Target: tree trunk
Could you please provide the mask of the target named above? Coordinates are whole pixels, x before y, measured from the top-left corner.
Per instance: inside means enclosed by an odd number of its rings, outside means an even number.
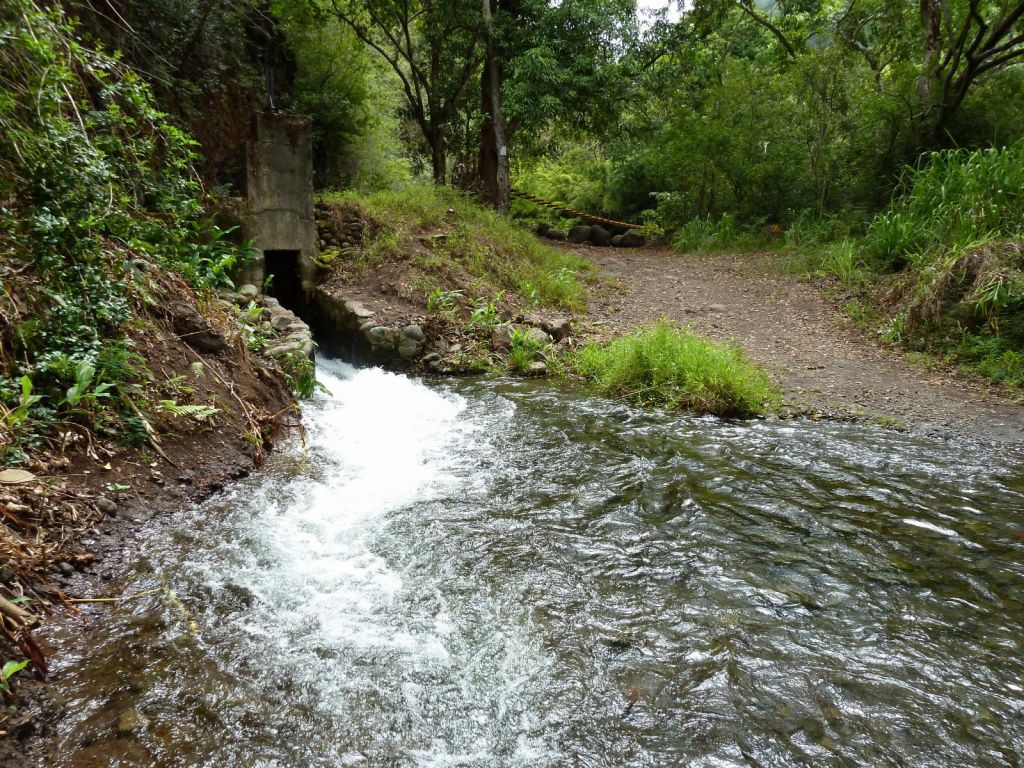
[[[510,207],[510,195],[509,162],[500,90],[500,61],[494,34],[491,4],[491,0],[482,0],[482,12],[486,36],[486,54],[483,75],[485,81],[483,91],[489,92],[490,101],[488,113],[493,137],[494,166],[493,187],[489,175],[481,177],[485,188],[493,191],[492,201],[496,210],[502,214],[508,214]],[[481,148],[481,164],[486,158],[486,141]]]
[[[490,88],[489,62],[485,61],[481,81],[481,112],[483,116],[483,121],[480,128],[478,157],[477,162],[477,179],[481,196],[492,205],[496,204],[498,196],[497,187],[498,157],[493,124],[491,116],[492,108],[492,102]]]
[[[923,124],[933,128],[925,129],[924,133],[933,133],[936,125],[940,122],[942,92],[941,74],[940,70],[943,42],[942,34],[944,0],[920,0],[920,13],[924,39],[924,54],[922,62],[922,70],[918,83],[918,96]]]
[[[428,141],[431,145],[432,157],[432,171],[434,183],[438,185],[442,185],[446,184],[447,178],[447,168],[446,145],[443,128],[433,128],[427,137]]]

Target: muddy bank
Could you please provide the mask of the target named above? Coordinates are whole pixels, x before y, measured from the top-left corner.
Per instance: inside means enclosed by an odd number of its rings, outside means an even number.
[[[789,411],[825,417],[877,420],[888,425],[1007,443],[1024,443],[1024,409],[1006,390],[962,377],[949,370],[927,370],[897,349],[884,347],[853,324],[837,304],[825,296],[820,288],[777,270],[773,254],[682,255],[665,249],[630,250],[581,248],[576,250],[617,281],[616,289],[590,306],[595,335],[618,335],[664,316],[714,340],[736,342],[755,360],[771,370],[785,390]]]

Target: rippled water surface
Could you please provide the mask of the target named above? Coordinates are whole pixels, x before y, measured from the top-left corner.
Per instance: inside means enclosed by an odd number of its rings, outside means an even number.
[[[331,392],[307,409],[308,446],[277,454],[266,470],[155,532],[132,589],[163,588],[115,610],[87,649],[65,637],[55,692],[68,709],[50,766],[130,765],[304,768],[318,767],[807,766],[1020,766],[1024,760],[1024,474],[1018,457],[865,427],[809,423],[734,423],[645,412],[543,383],[487,380],[423,384],[395,375],[321,360],[321,377]],[[144,732],[118,737],[117,718],[135,708],[150,721]]]

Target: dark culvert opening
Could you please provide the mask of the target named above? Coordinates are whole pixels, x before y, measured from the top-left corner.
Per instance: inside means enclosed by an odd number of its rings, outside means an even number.
[[[278,300],[282,306],[298,314],[304,309],[304,299],[299,268],[299,258],[300,252],[296,250],[268,250],[264,252],[265,276],[270,280],[265,289],[268,294]]]

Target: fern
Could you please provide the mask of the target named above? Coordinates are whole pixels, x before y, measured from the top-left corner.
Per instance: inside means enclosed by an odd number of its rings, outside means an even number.
[[[179,404],[171,400],[161,400],[159,404],[161,409],[175,417],[181,417],[192,418],[200,422],[212,422],[214,416],[221,411],[213,406],[199,404]]]

